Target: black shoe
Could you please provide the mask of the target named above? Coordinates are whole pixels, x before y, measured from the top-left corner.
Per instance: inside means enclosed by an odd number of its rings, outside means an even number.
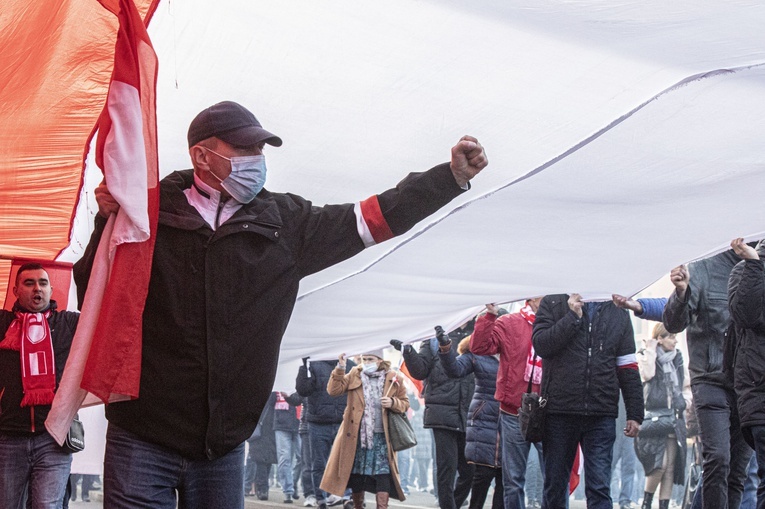
[[[326,503],[322,503],[318,505],[318,509],[328,509],[327,505]]]
[[[352,500],[346,500],[343,504],[343,509],[352,509],[354,508],[354,504]]]
[[[257,493],[257,497],[258,499],[263,501],[268,500],[268,492],[266,491],[258,491]]]
[[[299,500],[300,496],[298,493],[294,493],[293,492],[292,497],[294,500]]]
[[[293,502],[292,497],[289,495],[287,495],[285,499],[284,498],[283,503],[288,504],[292,504]]]

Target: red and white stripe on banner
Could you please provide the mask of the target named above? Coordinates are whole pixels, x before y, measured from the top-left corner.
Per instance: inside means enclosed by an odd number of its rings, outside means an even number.
[[[120,205],[119,213],[110,217],[99,245],[74,342],[53,407],[46,422],[46,428],[59,443],[63,442],[71,420],[81,405],[137,398],[140,379],[142,315],[148,288],[158,211],[158,167],[156,125],[156,100],[157,59],[146,31],[145,25],[132,0],[101,0],[102,5],[119,17],[119,29],[115,50],[114,68],[106,105],[98,123],[99,132],[96,147],[96,162],[102,168],[109,191]],[[147,15],[147,21],[156,6],[156,1]]]

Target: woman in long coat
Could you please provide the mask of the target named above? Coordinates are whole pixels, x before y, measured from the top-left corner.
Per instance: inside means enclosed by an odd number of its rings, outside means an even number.
[[[345,374],[345,354],[340,354],[338,365],[333,371],[327,386],[328,393],[335,397],[347,392],[347,404],[342,422],[332,448],[320,486],[322,490],[340,496],[350,487],[354,509],[363,509],[365,491],[376,492],[377,509],[387,509],[390,496],[402,501],[406,499],[400,485],[396,454],[391,447],[388,428],[388,412],[404,413],[410,408],[406,390],[399,375],[390,369],[390,363],[383,360],[381,351],[361,355],[363,363]]]
[[[686,441],[686,427],[683,415],[686,405],[682,392],[684,379],[683,358],[681,352],[676,349],[676,338],[666,330],[662,324],[658,323],[653,330],[652,339],[638,355],[638,362],[643,382],[646,415],[641,431],[653,417],[661,414],[670,415],[675,419],[672,431],[663,436],[643,436],[639,433],[634,443],[637,455],[645,471],[646,482],[642,509],[650,509],[655,492],[660,483],[659,498],[659,509],[668,509],[672,490],[673,484],[683,485],[685,473]]]

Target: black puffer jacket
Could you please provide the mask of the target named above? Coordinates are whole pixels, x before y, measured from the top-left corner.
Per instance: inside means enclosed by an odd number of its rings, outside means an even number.
[[[731,382],[723,372],[723,349],[725,333],[729,325],[728,295],[727,290],[730,271],[741,260],[731,249],[711,257],[689,264],[690,281],[684,300],[679,299],[673,291],[665,307],[662,319],[665,328],[672,333],[678,333],[686,330],[689,359],[688,365],[692,384],[705,383],[731,388]]]
[[[543,360],[542,394],[548,398],[547,411],[553,413],[618,417],[619,391],[621,387],[626,407],[627,419],[642,423],[644,410],[641,381],[638,373],[633,330],[627,311],[618,308],[611,302],[602,303],[594,317],[589,317],[585,308],[583,317],[579,318],[568,306],[568,294],[544,296],[537,311],[533,331],[532,341],[536,352]]]
[[[425,409],[423,416],[423,424],[425,428],[438,428],[456,431],[465,432],[468,409],[474,392],[474,377],[472,373],[462,378],[454,379],[448,377],[439,359],[437,341],[434,337],[422,342],[418,353],[408,344],[403,350],[403,356],[410,374],[416,379],[425,381],[424,388]]]
[[[735,386],[738,402],[738,409],[742,428],[765,425],[765,261],[765,245],[761,242],[758,247],[761,260],[745,260],[736,265],[730,275],[729,294],[730,310],[735,329],[733,340],[737,343],[734,359]]]
[[[309,201],[293,194],[271,193],[265,189],[213,231],[183,194],[193,185],[192,170],[171,173],[160,182],[160,210],[149,285],[142,321],[142,342],[140,398],[107,405],[106,416],[111,423],[134,433],[147,442],[167,447],[188,459],[214,459],[224,455],[249,438],[269,397],[277,370],[280,344],[295,304],[301,279],[350,257],[364,249],[353,204],[315,206]],[[447,162],[423,173],[411,174],[395,187],[375,196],[380,210],[393,235],[399,235],[464,191],[457,184]],[[82,261],[74,266],[78,289],[84,289],[102,229],[96,229]]]
[[[321,424],[341,424],[347,402],[347,397],[345,393],[336,397],[330,396],[326,389],[331,374],[337,365],[337,361],[312,361],[308,370],[305,366],[300,366],[296,381],[296,389],[298,394],[304,398],[306,413],[305,420],[310,423]],[[349,358],[346,362],[346,374],[357,365]],[[310,369],[310,377],[308,374]]]
[[[20,406],[24,394],[22,386],[20,352],[6,349],[0,349],[0,433],[23,434],[37,434],[45,432],[44,422],[52,405],[40,405],[32,407],[33,411],[29,408]],[[48,319],[51,332],[55,360],[56,380],[56,388],[60,382],[69,353],[72,341],[79,319],[79,312],[55,311],[55,301],[51,301],[51,305],[54,309]],[[4,337],[7,330],[15,317],[15,313],[0,309],[0,341]]]

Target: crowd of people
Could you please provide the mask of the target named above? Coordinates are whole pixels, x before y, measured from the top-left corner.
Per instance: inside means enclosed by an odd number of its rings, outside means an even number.
[[[666,299],[586,301],[576,293],[529,298],[517,312],[504,314],[493,303],[472,323],[448,334],[441,330],[418,347],[393,340],[407,367],[400,372],[378,351],[363,352],[354,362],[341,353],[337,360],[303,361],[293,392],[272,392],[281,341],[293,308],[301,279],[406,231],[471,187],[469,183],[489,162],[481,144],[466,135],[451,149],[451,161],[406,177],[395,187],[354,204],[315,206],[300,196],[266,191],[265,145],[280,147],[282,139],[265,130],[250,110],[227,100],[200,111],[188,129],[188,147],[193,169],[174,172],[161,181],[160,213],[143,315],[140,398],[109,404],[103,483],[105,508],[243,508],[245,496],[268,497],[271,465],[275,465],[285,504],[299,499],[298,484],[304,489],[304,505],[364,507],[366,493],[374,493],[377,507],[386,508],[390,498],[404,500],[415,476],[418,489],[431,489],[443,509],[483,508],[493,483],[492,509],[512,509],[540,503],[546,509],[565,509],[582,467],[584,492],[590,509],[612,509],[614,458],[619,458],[622,492],[628,493],[630,449],[644,469],[643,509],[669,507],[674,487],[685,483],[687,438],[696,423],[702,473],[690,506],[708,509],[740,509],[754,448],[757,465],[757,508],[765,509],[765,285],[764,248],[733,239],[730,251],[671,270],[674,292]],[[44,423],[67,361],[80,314],[57,309],[45,265],[31,263],[19,267],[12,290],[17,299],[11,311],[0,311],[0,507],[60,508],[64,503],[72,457],[45,430]],[[108,217],[120,209],[105,182],[94,191],[99,208],[91,241],[73,273],[81,303]],[[531,390],[541,395],[545,417],[542,440],[527,442],[519,415],[522,395]],[[410,413],[421,441],[414,449],[394,451],[388,419]],[[628,309],[641,318],[661,322],[638,351]],[[685,390],[684,356],[677,348],[674,334],[686,331],[690,394]]]
[[[615,294],[610,302],[584,302],[579,294],[553,295],[527,300],[516,313],[508,313],[492,303],[472,322],[450,334],[440,333],[416,347],[393,339],[390,344],[402,354],[405,370],[399,374],[377,353],[364,354],[352,370],[346,362],[321,361],[301,367],[323,399],[343,395],[352,388],[368,398],[355,401],[353,412],[335,410],[336,424],[333,454],[343,449],[345,472],[315,472],[326,460],[311,459],[313,479],[323,478],[316,491],[306,488],[306,505],[324,506],[341,503],[360,508],[364,490],[376,492],[381,507],[380,491],[399,499],[406,495],[412,475],[418,475],[418,488],[428,488],[428,479],[411,467],[410,455],[432,460],[431,477],[438,506],[453,509],[466,504],[472,509],[484,507],[493,484],[492,508],[550,507],[565,508],[573,491],[581,463],[581,483],[589,507],[610,508],[617,502],[622,509],[659,507],[754,508],[758,483],[750,473],[758,468],[751,447],[758,448],[760,413],[744,402],[758,401],[760,384],[742,367],[759,368],[756,342],[763,310],[754,297],[741,300],[740,291],[750,295],[762,284],[759,254],[764,250],[735,239],[729,251],[673,270],[669,276],[675,288],[669,298],[631,300]],[[378,405],[370,418],[385,445],[384,412],[408,412],[429,436],[401,461],[401,455],[386,449],[384,475],[359,469],[359,448],[363,448],[359,423],[365,422],[365,400]],[[544,396],[546,413],[544,438],[534,444],[523,439],[518,414],[521,395],[530,389]],[[390,402],[364,393],[368,367],[401,381],[402,387]],[[638,349],[628,309],[639,318],[656,321],[650,337],[642,339]],[[677,334],[686,330],[690,377],[686,377],[685,356],[677,346]],[[528,462],[531,451],[537,452],[539,473],[529,473]],[[539,476],[543,479],[542,495],[526,491]],[[744,362],[739,351],[745,343],[749,355]],[[404,389],[409,380],[422,383]],[[356,475],[369,475],[363,483]]]

